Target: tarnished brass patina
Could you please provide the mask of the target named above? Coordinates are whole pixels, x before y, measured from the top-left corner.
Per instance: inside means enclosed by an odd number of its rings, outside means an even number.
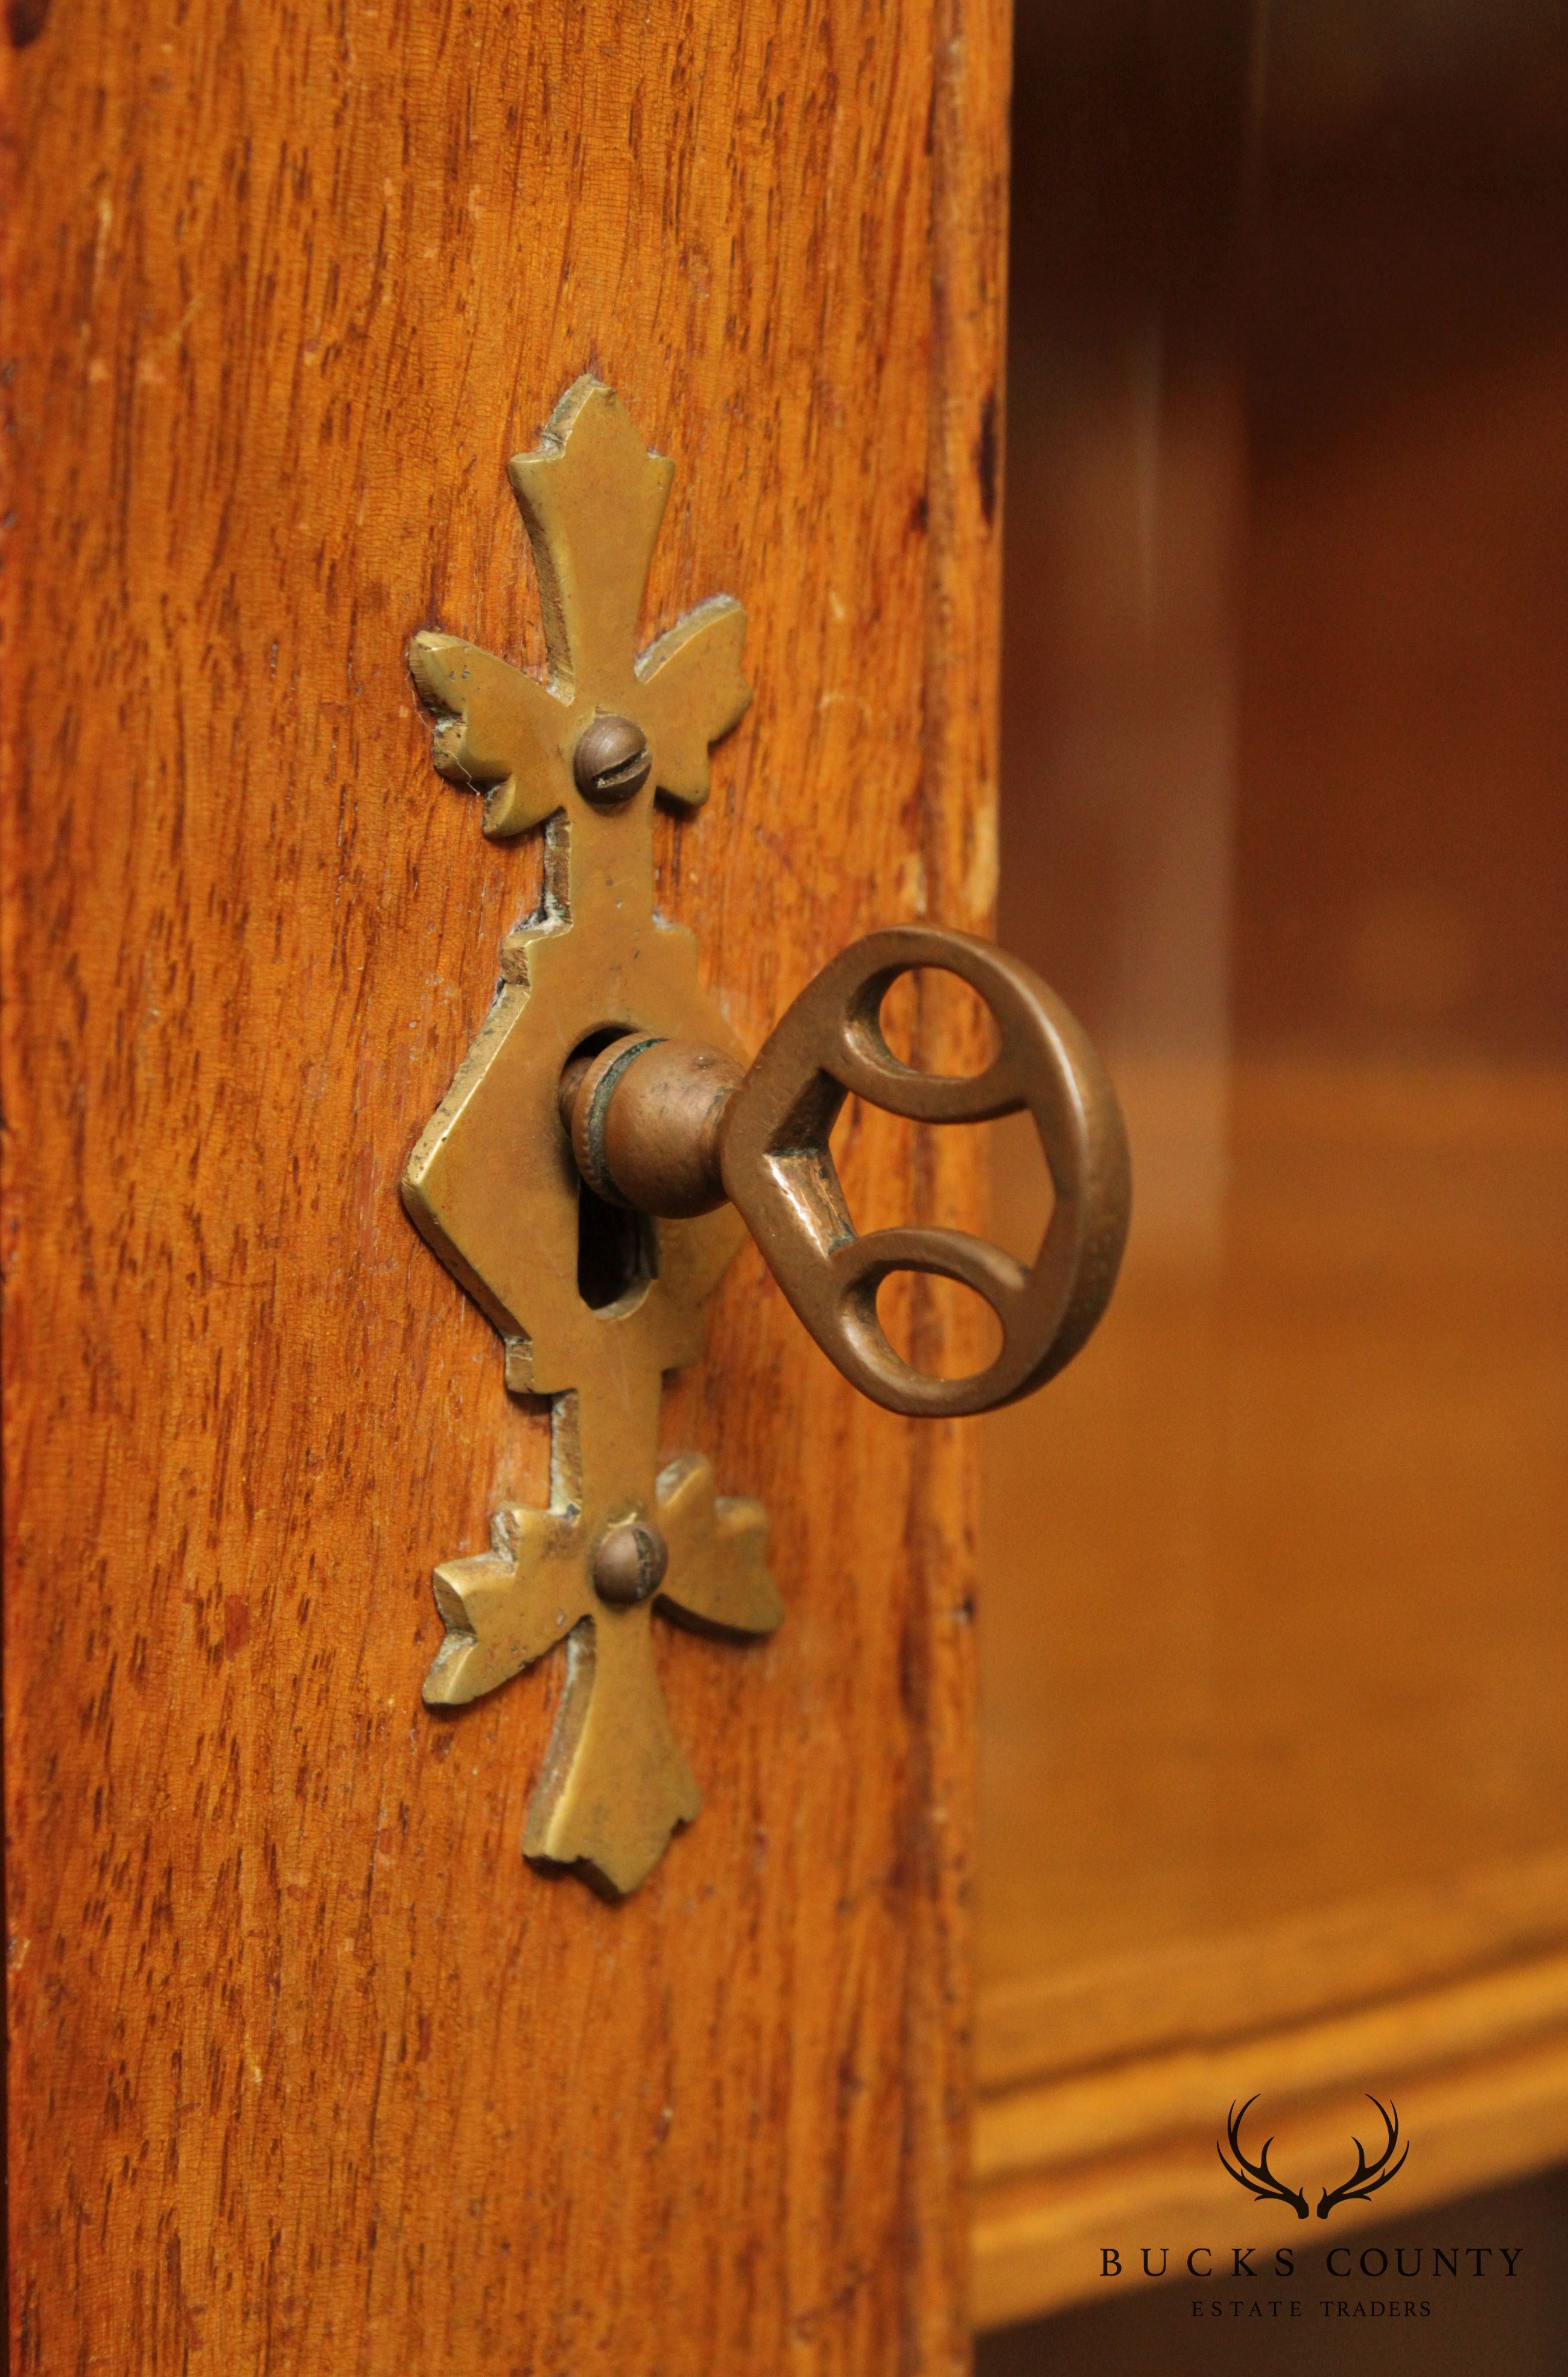
[[[504,1337],[508,1387],[553,1398],[552,1494],[548,1508],[508,1507],[493,1518],[491,1550],[439,1566],[435,1595],[448,1632],[424,1687],[428,1703],[451,1706],[489,1691],[564,1640],[569,1662],[567,1693],[528,1821],[524,1851],[625,1893],[643,1880],[700,1798],[666,1712],[650,1637],[652,1610],[734,1636],[767,1634],[783,1615],[765,1561],[766,1520],[759,1504],[718,1496],[709,1463],[694,1454],[657,1470],[662,1378],[699,1354],[704,1304],[738,1243],[739,1221],[728,1210],[648,1229],[583,1190],[557,1108],[563,1069],[575,1051],[631,1033],[689,1040],[739,1055],[698,980],[692,937],[654,918],[651,818],[654,793],[691,808],[709,793],[709,747],[738,721],[750,696],[739,664],[745,613],[724,595],[700,604],[639,657],[635,641],[647,572],[674,470],[647,450],[612,393],[583,378],[561,400],[538,448],[509,471],[533,544],[547,633],[548,683],[447,633],[418,636],[410,664],[436,723],[433,757],[439,772],[484,795],[484,830],[497,839],[547,827],[545,912],[507,938],[497,1002],[409,1162],[401,1193],[417,1227]]]
[[[497,1001],[409,1163],[402,1195],[420,1230],[505,1338],[508,1386],[554,1398],[551,1502],[495,1514],[492,1550],[438,1567],[435,1593],[448,1632],[424,1687],[428,1702],[451,1705],[493,1689],[564,1640],[568,1690],[528,1822],[524,1850],[625,1893],[645,1877],[699,1798],[666,1712],[652,1658],[652,1611],[730,1635],[765,1635],[783,1614],[765,1563],[765,1517],[756,1502],[718,1497],[710,1463],[692,1453],[654,1474],[663,1377],[699,1354],[703,1307],[747,1224],[799,1318],[848,1380],[890,1411],[937,1417],[979,1413],[1033,1391],[1072,1357],[1098,1320],[1114,1285],[1129,1221],[1127,1142],[1116,1097],[1082,1028],[1030,970],[983,942],[928,926],[898,926],[861,940],[828,965],[796,1000],[750,1068],[698,981],[691,937],[653,916],[651,809],[656,793],[691,807],[709,791],[709,747],[745,711],[740,606],[714,597],[636,657],[639,609],[673,467],[646,450],[610,391],[584,378],[564,397],[537,451],[509,465],[538,567],[550,672],[547,684],[448,634],[417,637],[411,665],[436,722],[434,764],[485,796],[485,831],[497,839],[547,827],[545,910],[506,940]],[[849,1094],[918,1122],[971,1123],[1028,1109],[1056,1189],[1052,1218],[1032,1266],[974,1236],[934,1227],[856,1235],[829,1148],[834,1120]],[[1001,1351],[974,1377],[942,1380],[915,1370],[892,1348],[877,1314],[878,1289],[899,1271],[946,1276],[979,1293],[1001,1323]],[[882,1002],[900,975],[927,967],[956,974],[980,994],[999,1028],[998,1055],[974,1078],[932,1077],[899,1061],[880,1027]]]
[[[722,1049],[641,1035],[627,1035],[592,1057],[574,1060],[561,1077],[561,1111],[581,1174],[603,1200],[662,1218],[690,1218],[712,1211],[726,1202],[717,1139],[729,1097],[743,1081],[742,1068]]]
[[[957,1416],[992,1409],[1040,1387],[1078,1352],[1103,1313],[1115,1284],[1130,1219],[1131,1184],[1126,1134],[1115,1093],[1081,1025],[1026,966],[987,944],[951,931],[911,926],[877,933],[845,950],[796,1000],[745,1076],[723,1049],[629,1034],[563,1078],[563,1105],[579,1168],[601,1194],[652,1215],[705,1212],[727,1198],[741,1214],[797,1315],[844,1374],[875,1402],[908,1415]],[[1050,1223],[1034,1264],[1026,1268],[997,1246],[946,1229],[884,1230],[859,1238],[849,1216],[828,1141],[848,1093],[920,1122],[977,1122],[1028,1109],[1034,1118],[1056,1192]],[[930,1272],[965,1284],[990,1305],[1002,1327],[1002,1347],[989,1367],[972,1377],[940,1380],[912,1368],[891,1346],[877,1314],[877,1289],[894,1272]],[[925,967],[953,973],[981,994],[999,1027],[999,1051],[985,1070],[971,1079],[931,1076],[905,1066],[889,1048],[880,1023],[882,1002],[900,975]]]

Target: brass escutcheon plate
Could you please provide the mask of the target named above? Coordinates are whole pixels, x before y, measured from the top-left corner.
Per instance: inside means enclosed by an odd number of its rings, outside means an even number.
[[[552,1398],[552,1486],[548,1507],[509,1506],[493,1515],[491,1550],[438,1566],[434,1589],[447,1632],[423,1689],[431,1706],[451,1707],[491,1690],[564,1642],[567,1690],[528,1818],[523,1852],[623,1895],[644,1880],[700,1799],[661,1690],[652,1639],[653,1612],[732,1637],[767,1635],[784,1614],[766,1564],[766,1516],[757,1502],[719,1495],[710,1463],[697,1452],[658,1468],[662,1380],[700,1354],[704,1306],[744,1234],[733,1210],[657,1224],[614,1216],[582,1189],[557,1108],[561,1073],[575,1051],[633,1033],[700,1042],[740,1057],[732,1033],[699,983],[693,937],[653,914],[652,812],[656,794],[689,810],[708,796],[710,747],[741,718],[750,696],[740,664],[746,614],[728,595],[705,601],[639,656],[635,643],[647,574],[675,467],[647,450],[613,392],[585,376],[563,396],[537,448],[509,466],[536,563],[548,654],[547,683],[449,633],[421,633],[409,656],[421,698],[435,715],[434,766],[484,798],[484,831],[498,841],[544,827],[547,841],[543,912],[506,938],[497,1002],[407,1164],[401,1196],[416,1227],[504,1338],[507,1387]],[[582,1278],[582,1232],[598,1235],[603,1278]]]

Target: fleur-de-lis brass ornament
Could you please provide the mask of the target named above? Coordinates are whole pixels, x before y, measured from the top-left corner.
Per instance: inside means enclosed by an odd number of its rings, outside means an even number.
[[[492,1550],[439,1566],[435,1593],[447,1632],[424,1687],[432,1706],[471,1702],[565,1642],[567,1690],[528,1819],[524,1852],[625,1894],[644,1880],[700,1798],[664,1704],[651,1637],[653,1610],[720,1634],[766,1635],[783,1615],[765,1561],[766,1517],[756,1502],[720,1496],[707,1459],[693,1453],[658,1470],[657,1441],[663,1377],[698,1356],[704,1305],[743,1235],[732,1210],[656,1224],[603,1203],[581,1183],[558,1112],[563,1071],[573,1056],[634,1034],[697,1041],[740,1055],[727,1024],[699,985],[693,938],[654,916],[651,810],[656,794],[691,808],[708,795],[710,747],[741,717],[750,695],[740,667],[745,612],[726,595],[703,603],[639,656],[635,643],[647,574],[674,468],[648,451],[611,391],[583,377],[561,400],[537,449],[509,467],[536,561],[548,656],[548,682],[451,635],[416,638],[410,664],[435,723],[435,767],[484,796],[484,830],[498,840],[545,826],[548,854],[543,912],[507,938],[497,1002],[408,1163],[401,1194],[418,1229],[503,1336],[508,1387],[553,1398],[551,1503],[505,1508],[492,1519]]]

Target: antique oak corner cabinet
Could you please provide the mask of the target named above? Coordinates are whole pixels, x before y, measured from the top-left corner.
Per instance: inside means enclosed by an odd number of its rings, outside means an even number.
[[[695,936],[727,1031],[754,1050],[799,988],[857,934],[924,919],[984,935],[991,909],[1007,23],[1001,0],[364,6],[10,0],[6,108],[6,1448],[5,1714],[9,2308],[17,2371],[356,2371],[363,2377],[711,2377],[713,2371],[949,2372],[965,2366],[974,1427],[895,1418],[851,1392],[744,1249],[712,1301],[704,1355],[664,1396],[664,1440],[766,1507],[784,1623],[745,1649],[660,1626],[658,1676],[704,1804],[640,1889],[617,1902],[522,1860],[524,1818],[568,1680],[563,1657],[455,1710],[420,1701],[441,1637],[431,1570],[484,1555],[491,1512],[550,1500],[548,1418],[506,1385],[491,1314],[460,1293],[399,1206],[403,1165],[493,1005],[498,950],[541,899],[542,836],[486,839],[478,801],[437,780],[406,651],[419,631],[460,636],[544,677],[541,595],[505,473],[582,375],[614,389],[647,447],[677,464],[638,629],[644,643],[715,592],[744,603],[750,710],[716,752],[707,807],[653,822],[657,903]],[[863,1107],[838,1152],[856,1214],[972,1227],[982,1209],[976,1133],[927,1133]],[[964,1361],[941,1293],[905,1284],[897,1320],[928,1369]],[[922,1062],[964,1065],[971,1026],[928,1001],[911,1026]]]

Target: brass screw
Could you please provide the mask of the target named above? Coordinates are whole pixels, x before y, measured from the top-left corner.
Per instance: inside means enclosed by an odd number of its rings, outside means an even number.
[[[580,793],[595,806],[608,807],[622,805],[643,787],[651,770],[651,755],[645,735],[633,721],[616,715],[600,715],[592,720],[580,737],[574,755],[573,772]]]
[[[667,1544],[659,1530],[645,1521],[621,1523],[607,1529],[594,1550],[592,1571],[592,1582],[599,1597],[612,1607],[628,1608],[649,1599],[664,1581],[668,1560]]]

